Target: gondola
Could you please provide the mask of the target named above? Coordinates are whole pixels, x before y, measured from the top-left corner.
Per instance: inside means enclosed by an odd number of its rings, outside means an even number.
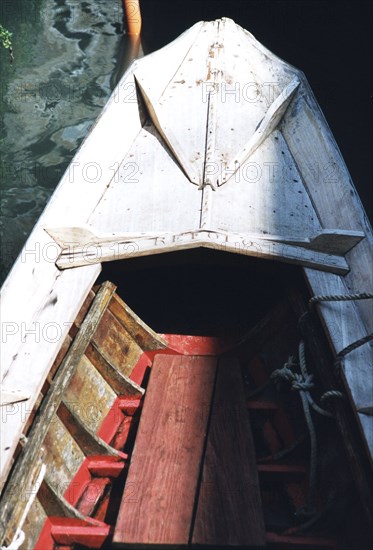
[[[103,111],[67,169],[2,288],[1,435],[1,545],[10,549],[146,548],[205,547],[351,549],[372,547],[372,410],[372,231],[340,152],[303,73],[275,56],[232,20],[225,18],[198,23],[164,48],[133,63],[114,90]]]

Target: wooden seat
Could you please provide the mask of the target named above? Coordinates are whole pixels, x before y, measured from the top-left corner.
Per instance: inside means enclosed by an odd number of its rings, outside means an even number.
[[[207,545],[264,546],[265,536],[254,450],[247,410],[245,404],[241,371],[237,360],[203,356],[157,355],[153,365],[131,462],[113,540],[116,547],[173,546]]]

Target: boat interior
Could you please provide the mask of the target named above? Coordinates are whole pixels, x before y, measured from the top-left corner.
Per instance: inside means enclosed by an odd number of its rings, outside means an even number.
[[[6,492],[15,514],[8,518],[6,543],[10,543],[20,518],[27,508],[24,548],[49,549],[184,547],[230,547],[288,549],[335,549],[368,548],[370,532],[367,492],[368,457],[354,419],[354,415],[315,308],[308,308],[309,296],[301,267],[212,250],[196,249],[103,264],[101,274],[63,343],[23,434],[34,454],[19,459],[29,460],[26,470],[16,458],[9,484],[20,481],[17,471],[34,476],[35,492],[25,501],[17,501],[15,490]],[[160,482],[158,464],[175,476],[171,445],[175,444],[156,422],[183,398],[186,402],[186,434],[194,434],[196,451],[176,475],[189,487],[182,516],[158,529],[163,517],[168,518],[180,487]],[[300,342],[304,344],[308,386],[296,387],[301,375]],[[165,375],[185,371],[175,386],[165,383]],[[157,500],[140,496],[150,488],[158,493]],[[284,364],[295,374],[282,377]],[[329,390],[343,395],[322,398]],[[316,408],[310,407],[305,394],[311,395]],[[202,432],[200,427],[205,411],[208,419]],[[220,491],[205,488],[216,482]],[[158,505],[160,496],[167,502],[164,507]],[[152,377],[153,364],[158,370],[157,377]],[[184,429],[176,421],[174,429]]]

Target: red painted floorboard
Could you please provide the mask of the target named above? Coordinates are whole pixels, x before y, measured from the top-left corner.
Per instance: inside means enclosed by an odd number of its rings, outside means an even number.
[[[193,544],[216,546],[226,546],[256,547],[265,546],[266,540],[254,446],[244,392],[241,369],[238,361],[230,358],[220,360],[217,373],[217,377],[210,422],[196,517],[192,540]]]
[[[217,358],[208,357],[173,355],[158,355],[154,359],[136,440],[114,536],[113,542],[119,546],[168,545],[187,545],[189,541],[204,448],[216,372]]]

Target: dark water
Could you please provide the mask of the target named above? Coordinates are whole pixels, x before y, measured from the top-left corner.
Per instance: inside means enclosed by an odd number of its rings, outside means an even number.
[[[123,35],[122,0],[0,0],[0,22],[13,33],[15,60],[11,66],[6,50],[0,50],[1,78],[0,128],[1,254],[2,258],[0,284],[4,279],[32,228],[75,152],[105,103],[114,85],[124,68],[128,41]],[[371,192],[371,89],[371,2],[316,2],[288,0],[212,0],[198,1],[142,0],[143,26],[143,42],[145,53],[161,47],[199,20],[228,16],[250,31],[267,47],[305,72],[330,125],[368,213],[372,215]]]
[[[121,0],[0,0],[0,22],[13,33],[14,62],[10,64],[6,50],[0,50],[1,70],[0,144],[1,150],[1,240],[2,250],[1,281],[5,277],[27,237],[80,143],[106,102],[121,71],[120,65],[126,45],[122,30],[123,16]]]

